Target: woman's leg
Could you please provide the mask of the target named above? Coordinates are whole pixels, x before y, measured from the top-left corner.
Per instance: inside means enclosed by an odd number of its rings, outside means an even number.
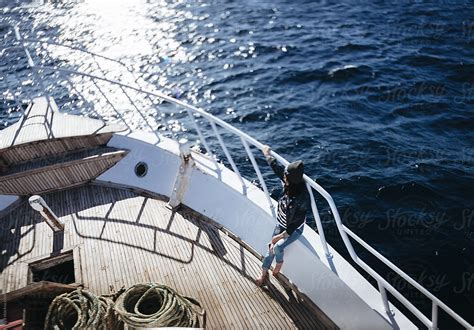
[[[272,263],[274,258],[275,258],[275,254],[273,250],[269,248],[266,255],[265,256],[262,263],[262,269],[268,271],[271,266]],[[272,237],[273,237],[279,234],[285,230],[284,228],[279,225],[276,225]]]
[[[292,243],[298,239],[301,235],[303,231],[304,226],[301,226],[301,227],[294,231],[290,236],[285,239],[281,240],[275,244],[274,248],[274,252],[276,261],[276,265],[274,271],[273,270],[273,275],[277,275],[280,271],[283,263],[284,251],[285,248]]]
[[[272,263],[275,256],[273,249],[270,249],[270,244],[267,253],[264,258],[262,264],[262,272],[260,276],[257,280],[257,285],[261,286],[268,275],[268,271],[271,266]],[[272,237],[279,234],[283,231],[286,230],[277,224],[274,230]]]
[[[268,271],[271,266],[272,263],[275,256],[275,255],[272,250],[272,249],[269,248],[267,253],[264,258],[262,264],[262,270],[264,271]]]

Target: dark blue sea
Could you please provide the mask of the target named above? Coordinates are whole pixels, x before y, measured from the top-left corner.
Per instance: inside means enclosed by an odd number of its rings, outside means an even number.
[[[122,1],[37,2],[27,7],[14,1],[0,1],[1,23],[18,23],[26,36],[44,38],[77,46],[121,60],[142,76],[145,83],[179,99],[203,108],[267,144],[289,160],[304,159],[307,173],[332,194],[344,223],[356,233],[470,322],[474,320],[474,2],[458,0],[423,1],[249,1]],[[5,126],[13,122],[21,113],[10,98],[19,88],[12,79],[8,87],[5,77],[11,73],[10,60],[1,59],[0,125]],[[375,260],[354,242],[357,252],[429,316],[431,306],[428,300]],[[338,236],[331,214],[323,201],[317,199],[328,241],[346,256],[346,251]],[[50,89],[58,104],[66,109],[77,101],[69,88]],[[86,57],[68,55],[59,63],[77,69],[87,69],[91,65]],[[164,117],[179,134],[185,132],[186,122],[180,123],[180,112],[167,111]],[[229,149],[245,173],[251,169],[237,142]],[[455,329],[456,325],[441,312],[441,329]],[[38,60],[46,62],[62,55],[61,51],[53,52],[48,59],[39,52]],[[47,82],[55,77],[44,75]],[[115,70],[105,67],[106,72]]]

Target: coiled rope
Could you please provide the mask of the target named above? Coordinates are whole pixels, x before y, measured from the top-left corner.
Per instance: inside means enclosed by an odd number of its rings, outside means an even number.
[[[137,284],[112,296],[103,296],[99,297],[88,291],[80,288],[72,292],[59,295],[54,299],[49,307],[45,322],[44,329],[116,329],[122,322],[133,327],[205,327],[206,321],[206,314],[199,302],[192,298],[183,296],[168,286],[154,283]],[[118,295],[115,305],[112,300]]]
[[[115,304],[115,309],[125,323],[131,326],[136,327],[205,327],[205,312],[202,308],[199,302],[192,298],[181,296],[174,290],[168,286],[154,283],[136,284],[120,295]],[[200,315],[203,320],[201,326]]]
[[[45,329],[110,329],[115,328],[115,320],[113,308],[113,301],[107,298],[99,297],[88,291],[82,289],[78,289],[69,293],[61,294],[54,299],[49,307],[45,322]]]

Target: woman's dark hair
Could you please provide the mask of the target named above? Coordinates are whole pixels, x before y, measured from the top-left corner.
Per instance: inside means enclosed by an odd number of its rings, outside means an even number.
[[[291,197],[293,197],[299,195],[306,187],[305,182],[300,182],[302,183],[292,184],[285,184],[284,191]]]

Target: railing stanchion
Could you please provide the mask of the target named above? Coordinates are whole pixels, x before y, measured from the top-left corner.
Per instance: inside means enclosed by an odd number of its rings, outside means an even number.
[[[391,310],[390,309],[387,293],[385,288],[381,282],[379,281],[377,281],[379,291],[381,295],[385,311],[386,311],[387,315],[393,315],[393,311]]]
[[[220,134],[217,129],[216,124],[212,121],[210,121],[211,126],[225,155],[235,173],[240,181],[242,185],[243,194],[246,195],[247,193],[247,188],[243,179],[238,169],[223,140]]]
[[[220,174],[220,169],[211,150],[211,149],[206,140],[199,126],[190,110],[186,108],[186,110],[190,119],[193,123],[199,137],[199,138],[204,146],[204,147],[209,154],[209,155],[213,162],[216,167],[216,172]]]
[[[312,188],[307,182],[306,184],[311,201],[311,205],[313,216],[314,216],[318,231],[319,237],[320,237],[323,249],[327,258],[331,258],[333,256],[332,255],[329,251],[323,228],[317,207],[312,189]]]
[[[275,206],[274,206],[267,187],[260,170],[251,150],[247,142],[241,137],[242,144],[243,144],[247,154],[253,166],[259,180],[261,186],[264,192],[268,202],[272,215],[273,218],[276,219],[276,215]]]
[[[434,302],[432,302],[432,328],[433,330],[437,330],[438,328],[438,305]]]

